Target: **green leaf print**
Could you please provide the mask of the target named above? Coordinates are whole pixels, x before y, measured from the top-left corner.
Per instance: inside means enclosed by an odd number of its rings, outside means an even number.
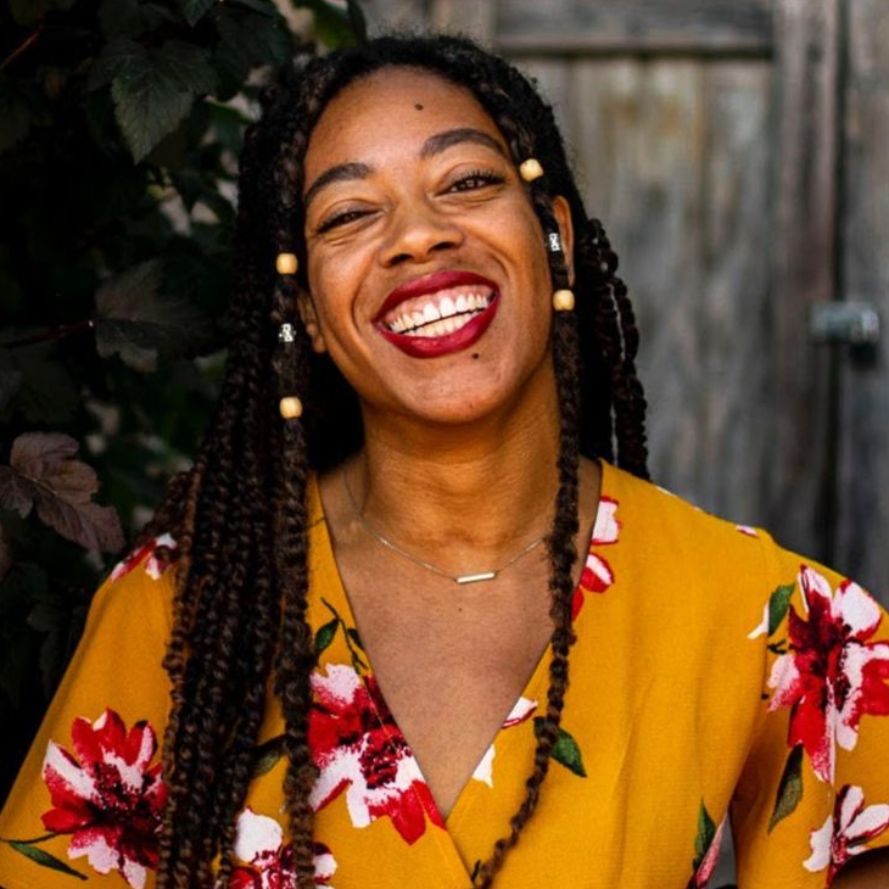
[[[278,735],[253,749],[254,760],[251,777],[255,778],[268,773],[285,754],[284,741],[285,743],[285,735]]]
[[[770,595],[769,604],[768,636],[770,636],[776,631],[787,614],[792,594],[796,585],[792,583],[780,586]]]
[[[694,862],[694,868],[696,871],[714,840],[716,833],[716,825],[712,818],[709,814],[702,799],[699,811],[698,820],[698,827],[695,842],[695,850],[696,856]]]
[[[10,840],[9,844],[11,848],[30,859],[41,866],[50,868],[84,881],[88,878],[84,875],[70,867],[62,861],[49,853],[41,849],[23,842]]]
[[[335,618],[320,627],[315,636],[315,651],[316,655],[320,655],[332,642],[336,634],[339,623],[339,619]]]
[[[587,776],[583,765],[581,751],[573,736],[560,726],[558,738],[551,751],[550,756],[578,776],[583,778]],[[536,717],[534,721],[535,735],[539,738],[544,721],[543,717]]]
[[[803,793],[803,788],[801,770],[803,746],[799,744],[794,747],[789,756],[783,773],[779,783],[774,811],[771,816],[768,827],[768,833],[782,820],[792,813],[800,803]]]
[[[347,634],[354,644],[364,652],[364,649],[358,631],[352,627],[347,628]]]

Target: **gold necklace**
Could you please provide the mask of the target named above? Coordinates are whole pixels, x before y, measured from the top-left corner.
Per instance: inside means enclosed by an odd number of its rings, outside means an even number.
[[[454,575],[416,556],[394,543],[378,532],[366,518],[358,504],[349,484],[347,474],[344,469],[343,480],[347,495],[355,511],[357,518],[369,535],[404,558],[429,571],[461,585],[493,580],[503,571],[517,562],[545,540],[546,535],[541,536],[526,546],[521,551],[499,567],[486,571],[460,575]]]

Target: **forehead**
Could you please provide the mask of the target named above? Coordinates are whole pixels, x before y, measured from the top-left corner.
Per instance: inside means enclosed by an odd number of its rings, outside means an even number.
[[[371,164],[401,151],[415,153],[418,146],[429,136],[452,128],[473,127],[489,134],[502,144],[503,139],[496,125],[469,90],[425,69],[408,67],[383,68],[353,82],[336,95],[323,112],[310,137],[305,162],[306,180],[310,182],[315,175],[330,165],[358,160]]]

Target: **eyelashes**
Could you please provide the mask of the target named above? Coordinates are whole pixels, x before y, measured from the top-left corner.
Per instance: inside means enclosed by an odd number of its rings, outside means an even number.
[[[476,169],[459,176],[445,187],[442,194],[472,192],[492,186],[503,184],[506,180],[505,176],[491,169]],[[316,230],[316,234],[320,235],[337,228],[372,214],[373,210],[350,209],[333,215],[320,223]]]
[[[366,215],[369,211],[349,210],[335,215],[321,223],[316,230],[317,234],[322,234],[334,228],[345,224]]]
[[[502,184],[505,180],[504,176],[492,170],[479,169],[460,176],[457,180],[450,185],[447,191],[464,191],[475,190],[489,185]]]

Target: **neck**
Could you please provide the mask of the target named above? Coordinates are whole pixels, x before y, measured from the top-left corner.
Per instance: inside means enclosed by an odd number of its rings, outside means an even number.
[[[354,496],[366,519],[384,534],[415,552],[442,553],[442,542],[447,541],[448,565],[494,564],[549,531],[557,482],[556,463],[559,445],[559,415],[550,390],[547,398],[526,398],[499,415],[491,416],[469,426],[446,428],[415,424],[390,416],[379,417],[365,410],[365,449],[344,469]]]

